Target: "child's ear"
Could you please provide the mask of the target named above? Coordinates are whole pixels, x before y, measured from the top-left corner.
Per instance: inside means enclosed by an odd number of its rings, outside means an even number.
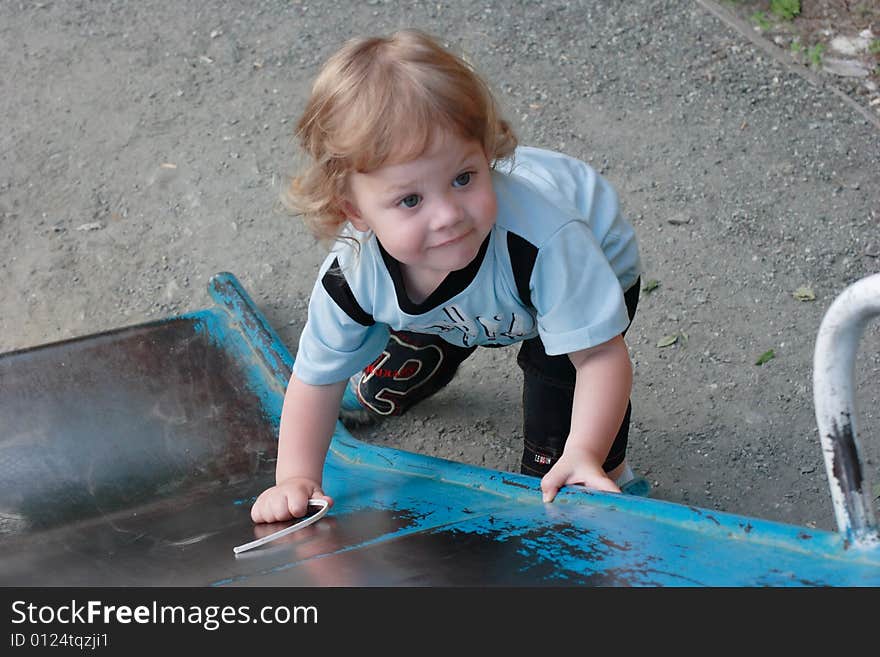
[[[359,212],[352,202],[348,199],[343,199],[341,205],[342,209],[345,214],[348,221],[360,232],[367,232],[369,229],[368,225],[364,222]]]

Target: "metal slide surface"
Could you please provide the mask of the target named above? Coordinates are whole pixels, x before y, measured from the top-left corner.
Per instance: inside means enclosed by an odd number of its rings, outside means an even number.
[[[325,469],[325,483],[336,501],[327,516],[295,533],[238,555],[232,548],[285,526],[254,526],[248,514],[254,498],[273,481],[278,418],[293,359],[231,273],[213,276],[208,287],[217,305],[188,315],[0,355],[0,586],[879,586],[880,554],[874,525],[857,536],[788,525],[650,499],[565,488],[553,504],[542,504],[538,479],[369,445],[354,438],[338,422]]]

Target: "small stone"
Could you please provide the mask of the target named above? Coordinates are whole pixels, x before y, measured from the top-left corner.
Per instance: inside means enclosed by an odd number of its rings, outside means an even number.
[[[827,72],[842,77],[860,77],[858,78],[868,77],[870,71],[859,62],[848,60],[829,58],[823,59],[823,69]]]
[[[845,55],[854,56],[859,54],[868,50],[870,43],[870,38],[866,36],[850,37],[840,35],[833,38],[830,42],[830,47],[837,52]]]

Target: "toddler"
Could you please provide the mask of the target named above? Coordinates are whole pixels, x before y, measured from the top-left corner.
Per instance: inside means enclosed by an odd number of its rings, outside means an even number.
[[[468,63],[419,30],[402,30],[389,36],[350,40],[322,66],[296,132],[310,165],[292,182],[290,198],[313,232],[333,244],[314,285],[281,415],[275,485],[260,495],[250,511],[254,522],[275,522],[305,515],[309,498],[332,500],[322,489],[323,466],[338,416],[366,420],[401,414],[451,381],[458,366],[479,346],[499,347],[521,342],[517,360],[523,371],[523,473],[540,476],[543,501],[551,502],[561,487],[572,483],[610,492],[647,487],[626,464],[632,371],[624,336],[637,306],[641,265],[634,231],[622,216],[613,187],[585,163],[556,152],[520,146],[483,80]]]

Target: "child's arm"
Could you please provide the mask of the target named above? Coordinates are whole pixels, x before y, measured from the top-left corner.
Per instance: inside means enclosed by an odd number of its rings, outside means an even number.
[[[346,381],[327,385],[312,385],[301,382],[292,375],[284,399],[281,416],[276,467],[276,485],[266,490],[258,497],[251,510],[251,516],[254,522],[278,522],[306,515],[309,497],[323,498],[332,506],[332,499],[324,494],[321,486],[324,461],[335,426]]]
[[[632,368],[627,347],[622,336],[618,336],[598,346],[568,354],[576,370],[576,381],[570,431],[561,457],[543,478],[541,484],[544,502],[552,502],[561,486],[579,483],[595,489],[619,492],[618,486],[607,476],[602,467],[625,414],[632,386]]]

